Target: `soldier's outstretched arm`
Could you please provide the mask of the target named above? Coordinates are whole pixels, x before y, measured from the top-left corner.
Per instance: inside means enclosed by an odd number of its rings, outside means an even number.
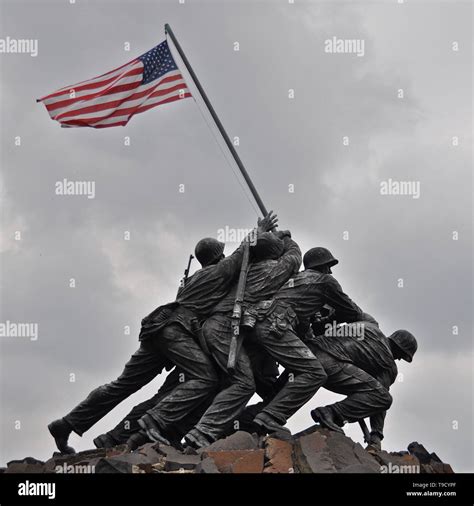
[[[282,254],[275,266],[269,271],[266,277],[269,281],[271,278],[271,284],[277,289],[287,282],[290,277],[296,274],[301,266],[302,258],[301,250],[296,242],[291,238],[291,234],[288,230],[276,232],[276,235],[283,240],[284,245],[284,249]]]
[[[364,312],[361,317],[360,320],[361,321],[368,322],[378,327],[379,327],[379,323],[378,322],[371,314],[367,313]]]
[[[336,320],[339,322],[345,322],[349,323],[362,320],[364,313],[356,303],[352,301],[348,295],[344,293],[341,286],[333,276],[327,274],[324,293],[326,298],[326,303],[335,309],[336,315]]]

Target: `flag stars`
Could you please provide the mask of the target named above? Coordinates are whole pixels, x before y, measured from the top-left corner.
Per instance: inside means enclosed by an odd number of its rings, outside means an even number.
[[[160,77],[166,73],[173,70],[177,70],[177,66],[173,59],[166,41],[165,41],[160,44],[140,57],[140,60],[144,63],[143,80],[142,84],[147,84]]]

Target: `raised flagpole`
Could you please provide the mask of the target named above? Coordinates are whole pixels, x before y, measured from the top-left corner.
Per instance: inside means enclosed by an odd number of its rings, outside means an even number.
[[[165,33],[169,35],[197,88],[218,128],[238,167],[262,213],[264,217],[268,214],[265,206],[240,158],[233,145],[222,124],[213,107],[200,83],[187,58],[173,32],[169,24],[165,24]]]

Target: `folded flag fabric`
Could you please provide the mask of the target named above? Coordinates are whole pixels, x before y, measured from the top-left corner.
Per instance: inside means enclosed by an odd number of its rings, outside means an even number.
[[[160,105],[189,97],[191,94],[165,40],[154,48],[130,62],[103,75],[63,88],[37,100],[44,104],[51,118],[57,121],[64,127],[84,127],[103,128],[126,125],[133,116]]]

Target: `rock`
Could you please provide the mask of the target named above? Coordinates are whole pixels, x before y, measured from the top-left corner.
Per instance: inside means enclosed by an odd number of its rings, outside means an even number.
[[[316,424],[314,424],[306,429],[295,434],[293,436],[294,439],[298,439],[302,437],[303,436],[311,434],[315,432],[323,430],[320,425]]]
[[[130,450],[126,444],[122,444],[114,447],[104,449],[106,450],[106,457],[110,457],[125,454],[123,453],[128,453],[131,451]]]
[[[53,452],[53,458],[66,460],[70,462],[80,461],[82,460],[86,460],[90,458],[96,458],[105,457],[107,454],[107,448],[97,448],[95,449],[87,450],[73,454],[64,454],[57,452]]]
[[[443,474],[453,474],[454,472],[452,468],[449,464],[436,462],[431,462],[431,469],[432,467],[434,473]]]
[[[421,473],[428,474],[449,474],[454,473],[454,472],[450,465],[433,461],[429,464],[421,464]]]
[[[153,449],[157,452],[162,456],[166,458],[175,456],[176,454],[180,454],[181,452],[177,449],[171,446],[162,444],[160,443],[155,443]]]
[[[296,466],[299,472],[306,473],[316,473],[349,472],[347,468],[352,469],[352,472],[367,472],[376,473],[380,472],[380,464],[373,456],[363,449],[361,445],[353,441],[345,435],[316,426],[307,431],[304,431],[298,439],[295,448]]]
[[[424,446],[416,442],[413,442],[408,445],[408,449],[409,453],[417,457],[421,464],[430,464],[431,461],[434,460],[441,463],[442,461],[438,458],[436,454],[433,453],[431,454],[426,450]]]
[[[6,468],[0,468],[0,473],[113,473],[117,474],[130,473],[138,474],[161,473],[175,474],[250,473],[435,473],[453,473],[451,466],[441,461],[437,454],[428,452],[422,444],[413,441],[408,447],[408,451],[398,452],[376,451],[367,452],[361,445],[345,435],[328,430],[318,425],[314,425],[299,433],[282,439],[274,434],[264,437],[243,431],[239,431],[197,452],[189,446],[182,451],[171,446],[157,443],[146,443],[131,453],[126,445],[90,450],[70,455],[56,453],[46,462],[30,457],[9,462]]]
[[[201,462],[201,457],[198,455],[189,455],[181,454],[177,452],[176,455],[166,457],[164,470],[167,471],[192,470]]]
[[[247,432],[242,431],[238,431],[223,439],[217,441],[212,444],[201,451],[222,451],[245,450],[254,450],[259,449],[258,440],[254,436]]]
[[[349,438],[341,434],[333,432],[327,435],[327,443],[331,459],[336,470],[341,470],[348,466],[357,465],[361,463],[354,451],[354,442]],[[376,469],[375,472],[378,472],[379,466],[374,459]]]
[[[220,472],[215,463],[213,459],[209,457],[205,457],[196,467],[195,470],[196,473],[205,474],[209,474],[220,473]]]
[[[24,459],[18,460],[13,460],[7,463],[7,467],[11,465],[12,464],[19,464],[21,463],[26,464],[37,465],[41,465],[45,464],[45,462],[32,457],[25,457]]]
[[[162,463],[164,471],[169,472],[183,470],[192,470],[201,462],[201,457],[195,451],[191,452],[182,452],[171,446],[158,443],[147,443],[135,451],[139,454],[146,458],[151,464]]]
[[[352,464],[343,468],[339,471],[338,472],[343,474],[346,473],[374,473],[374,472],[373,468],[369,465],[361,464]]]
[[[137,466],[141,470],[145,470],[143,471],[152,473],[152,463],[147,460],[147,457],[138,453],[133,452],[108,458],[101,458],[95,466],[95,472],[99,474],[104,473],[133,473],[133,466]]]
[[[150,463],[158,463],[162,461],[164,454],[159,451],[160,445],[157,443],[146,443],[145,445],[141,446],[134,451],[146,457]]]
[[[265,455],[266,461],[263,472],[266,473],[293,473],[294,471],[292,453],[293,455],[293,444],[289,442],[271,437],[265,438]]]
[[[442,463],[442,462],[439,458],[436,453],[433,452],[430,454],[432,458],[432,462],[433,461],[437,462]],[[420,446],[422,446],[421,444]]]
[[[132,465],[133,464],[122,461],[113,461],[115,460],[110,461],[106,459],[100,459],[96,466],[95,471],[98,474],[110,474],[131,473],[133,472]]]
[[[236,474],[243,473],[262,473],[264,465],[264,450],[255,450],[250,452],[247,452],[247,454],[236,460],[232,467],[232,473]]]
[[[5,474],[14,473],[36,473],[34,474],[42,473],[46,473],[44,464],[32,464],[19,462],[15,462],[8,465],[6,469]]]
[[[420,461],[414,456],[406,452],[395,452],[389,453],[385,451],[379,451],[374,453],[374,457],[380,462],[380,473],[387,473],[396,474],[403,473],[421,473]]]
[[[164,468],[165,462],[163,458],[163,461],[155,464],[152,464],[152,472],[164,472]]]
[[[107,457],[107,452],[105,448],[98,449],[84,451],[75,454],[67,455],[56,452],[53,455],[45,464],[45,472],[52,473],[56,473],[61,472],[66,473],[83,472],[84,466],[91,466],[90,462],[94,461],[94,466],[102,458]]]
[[[202,454],[204,459],[209,458],[213,460],[216,466],[221,473],[262,473],[264,464],[264,450],[259,449],[257,450],[244,450],[222,451],[212,452],[214,451],[206,451]]]
[[[95,473],[96,467],[101,458],[94,458],[89,460],[85,461],[78,462],[73,464],[68,464],[64,463],[55,467],[53,471],[57,474],[91,474]]]
[[[189,455],[197,455],[199,454],[198,451],[193,448],[189,446],[187,446],[183,449],[183,453]]]
[[[295,447],[295,466],[300,473],[327,473],[336,472],[336,469],[332,461],[327,443],[327,435],[324,434],[325,429],[321,429],[317,431],[308,433],[298,438]]]
[[[27,457],[21,460],[13,460],[7,463],[7,467],[4,472],[8,474],[11,473],[42,473],[46,472],[45,467],[45,463],[32,457]]]
[[[60,474],[79,474],[92,473],[96,472],[96,467],[102,459],[113,457],[129,453],[129,448],[125,445],[119,445],[119,446],[86,451],[71,455],[64,455],[56,452],[52,458],[45,463],[46,472]]]
[[[372,469],[370,472],[376,473],[380,472],[380,468],[379,463],[375,457],[370,453],[365,450],[359,443],[355,443],[353,449],[356,456],[360,462],[362,466]]]
[[[421,465],[421,473],[454,473],[453,469],[449,464],[443,463],[436,453],[429,453],[424,446],[417,442],[413,442],[408,445],[408,450],[410,454],[417,459]]]
[[[101,448],[99,449],[89,450],[69,455],[62,454],[58,452],[54,453],[52,458],[46,461],[45,465],[47,470],[46,472],[55,472],[55,469],[59,466],[65,468],[68,466],[75,465],[81,463],[81,465],[87,464],[90,460],[103,458],[107,456],[107,452],[105,448]]]

